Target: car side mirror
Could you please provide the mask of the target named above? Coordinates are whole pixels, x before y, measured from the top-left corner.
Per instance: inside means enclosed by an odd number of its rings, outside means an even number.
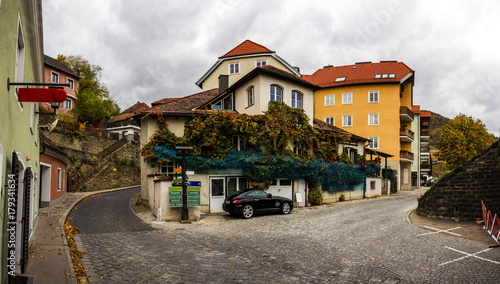
[[[268,198],[272,198],[274,196],[270,193],[268,193],[267,196]]]

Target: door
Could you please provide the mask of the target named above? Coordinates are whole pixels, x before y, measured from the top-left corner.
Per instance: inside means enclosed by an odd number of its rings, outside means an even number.
[[[224,212],[222,208],[222,205],[225,199],[225,178],[223,177],[211,177],[210,180],[210,213],[217,213]]]

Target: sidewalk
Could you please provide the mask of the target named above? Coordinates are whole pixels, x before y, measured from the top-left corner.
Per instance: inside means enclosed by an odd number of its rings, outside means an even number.
[[[90,192],[68,192],[64,200],[60,203],[52,207],[39,208],[38,223],[30,247],[28,265],[25,274],[34,275],[36,284],[51,284],[56,283],[60,284],[71,283],[77,283],[76,277],[73,271],[73,267],[65,237],[64,224],[67,216],[75,205],[81,200],[89,196],[113,191],[122,190],[130,187]]]

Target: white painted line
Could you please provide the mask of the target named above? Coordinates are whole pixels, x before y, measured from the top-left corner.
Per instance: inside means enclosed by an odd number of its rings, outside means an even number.
[[[465,256],[443,263],[438,265],[440,266],[452,263],[469,257],[473,257],[496,264],[499,264],[500,266],[500,262],[495,261],[481,257],[480,257],[476,255],[490,250],[490,248],[484,250],[476,253],[472,254],[467,253],[453,248],[445,246],[445,248],[464,254]]]
[[[425,233],[417,235],[418,236],[428,235],[433,234],[441,233],[441,232],[450,234],[458,236],[460,236],[462,235],[455,233],[449,231],[459,229],[462,227],[457,227],[444,230],[443,229],[439,229],[427,226],[423,226],[426,228],[437,231],[435,232],[433,232]]]

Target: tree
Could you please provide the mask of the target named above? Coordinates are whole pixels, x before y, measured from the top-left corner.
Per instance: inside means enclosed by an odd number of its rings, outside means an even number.
[[[68,56],[59,54],[57,60],[61,62],[73,70],[80,78],[80,86],[77,94],[78,100],[73,112],[77,117],[80,123],[84,123],[86,122],[94,126],[99,126],[105,121],[111,117],[121,112],[116,102],[109,96],[109,92],[105,84],[100,82],[100,78],[102,69],[100,66],[91,64],[80,56]]]
[[[494,137],[492,134],[488,133],[484,123],[480,120],[463,114],[459,114],[442,127],[442,131],[438,143],[439,152],[437,154],[437,158],[443,161],[445,161],[450,169],[454,169],[475,156],[492,144],[494,141]]]

